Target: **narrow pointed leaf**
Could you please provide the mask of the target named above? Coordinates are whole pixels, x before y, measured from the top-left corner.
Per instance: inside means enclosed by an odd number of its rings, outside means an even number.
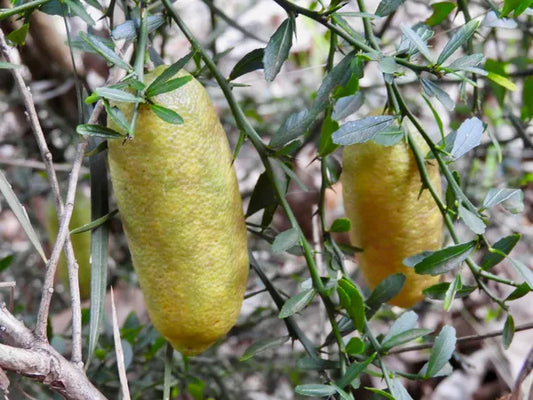
[[[291,228],[277,235],[272,245],[272,251],[275,253],[281,253],[289,249],[294,246],[298,245],[299,241],[299,235],[297,229]]]
[[[288,57],[292,46],[292,40],[294,33],[294,21],[292,17],[289,17],[283,22],[270,39],[264,51],[263,62],[266,81],[273,81],[281,69],[282,65]]]
[[[7,180],[4,174],[0,170],[0,191],[3,195],[9,207],[21,225],[28,238],[37,251],[44,263],[47,263],[47,259],[37,234],[34,229],[30,221],[27,213],[25,209],[18,199],[10,184]]]
[[[192,76],[188,75],[166,81],[157,85],[150,85],[146,92],[146,97],[152,97],[164,93],[170,92],[175,90],[184,85],[188,82],[192,80]]]
[[[243,75],[256,70],[264,68],[263,63],[264,51],[263,47],[258,49],[255,49],[248,53],[239,60],[235,65],[229,75],[229,80],[233,80]]]
[[[476,246],[476,241],[469,242],[452,246],[433,252],[432,252],[421,261],[414,266],[416,273],[423,274],[438,275],[452,270],[460,266],[461,263],[466,259]]]
[[[88,124],[81,124],[76,127],[76,132],[81,135],[85,136],[89,136],[98,137],[109,139],[124,139],[124,135],[110,128],[98,125]]]
[[[483,122],[476,117],[474,117],[464,121],[459,128],[456,133],[455,139],[451,153],[454,160],[459,158],[472,149],[479,145],[484,129]]]
[[[381,16],[387,16],[397,10],[405,1],[406,0],[382,0],[379,4],[375,12],[376,15]]]
[[[511,91],[515,91],[518,89],[516,85],[516,84],[506,77],[502,75],[492,72],[488,71],[487,78],[499,85]]]
[[[454,280],[450,285],[447,290],[444,297],[444,303],[443,307],[445,311],[449,310],[452,304],[456,294],[461,288],[462,286],[461,275],[457,274]]]
[[[511,344],[512,340],[514,336],[515,328],[514,320],[511,314],[510,313],[507,317],[504,327],[503,332],[502,338],[503,342],[504,349],[508,349]]]
[[[281,337],[268,338],[260,340],[248,347],[241,357],[239,361],[245,361],[252,358],[259,353],[273,348],[277,348],[289,340],[289,336],[283,336]]]
[[[530,268],[520,261],[516,259],[509,257],[509,262],[510,260],[511,264],[515,269],[521,275],[524,280],[529,286],[529,287],[533,289],[533,272]]]
[[[433,377],[443,369],[450,359],[455,349],[456,341],[456,333],[454,328],[450,326],[444,326],[435,340],[430,357],[427,364],[427,368],[425,372],[425,377]]]
[[[278,316],[280,318],[286,318],[300,311],[306,307],[313,299],[316,294],[316,290],[312,289],[308,289],[288,299],[284,304]]]
[[[335,144],[344,145],[348,145],[365,142],[371,139],[384,130],[393,123],[395,118],[392,116],[385,115],[383,116],[370,116],[359,120],[346,122],[332,135],[332,139]]]
[[[429,49],[425,41],[414,31],[403,23],[399,25],[403,33],[407,38],[426,59],[432,63],[434,63],[434,56]]]
[[[458,208],[459,215],[467,227],[475,233],[479,235],[483,234],[486,230],[486,226],[483,220],[476,214],[467,209],[460,204]]]
[[[459,29],[451,38],[445,46],[439,56],[437,60],[437,64],[440,65],[445,61],[461,46],[472,36],[479,26],[479,21],[475,20],[471,20]]]
[[[374,353],[364,361],[360,363],[354,363],[350,365],[343,376],[335,384],[342,389],[349,385],[355,379],[361,374],[374,359],[376,357],[376,353]]]
[[[184,121],[182,117],[175,111],[157,104],[150,104],[149,106],[154,113],[165,122],[176,125],[183,124]]]
[[[109,62],[127,71],[131,71],[132,67],[127,63],[123,60],[99,38],[97,36],[89,35],[83,32],[80,32],[80,38],[88,44],[95,51],[103,57]]]
[[[514,200],[518,203],[514,209],[517,212],[521,212],[523,208],[523,192],[519,189],[515,189],[505,188],[503,189],[490,189],[485,197],[483,201],[483,209],[494,207],[494,206],[507,201]]]
[[[489,252],[483,257],[481,266],[483,270],[487,270],[491,268],[501,262],[511,251],[521,238],[521,234],[514,234],[507,236],[500,239],[493,245],[493,251],[489,250]]]
[[[455,102],[451,98],[447,92],[442,89],[437,85],[431,81],[426,79],[420,79],[422,87],[424,91],[428,96],[437,98],[446,108],[450,111],[454,110],[455,106]]]
[[[305,384],[296,386],[294,390],[298,394],[305,396],[312,397],[322,397],[331,396],[335,394],[336,390],[333,386],[321,384]]]

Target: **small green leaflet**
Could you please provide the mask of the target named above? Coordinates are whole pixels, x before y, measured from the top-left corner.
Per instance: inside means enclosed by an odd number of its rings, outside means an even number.
[[[333,386],[321,384],[305,384],[303,385],[299,385],[295,387],[295,392],[301,395],[311,397],[322,397],[331,396],[338,391]]]
[[[264,351],[281,346],[283,344],[289,340],[289,336],[284,336],[280,337],[269,338],[263,339],[256,342],[246,349],[243,355],[241,356],[240,361],[245,361],[252,358],[257,354]]]
[[[382,0],[379,4],[375,12],[376,15],[381,16],[387,16],[389,15],[398,9],[405,1],[406,0]]]
[[[444,326],[435,340],[429,360],[424,366],[420,372],[420,374],[428,378],[436,375],[443,369],[450,359],[455,349],[456,341],[456,334],[455,329],[451,326]]]
[[[76,127],[76,132],[81,135],[86,136],[100,137],[108,139],[122,139],[126,137],[118,132],[110,128],[98,125],[88,124],[81,124]]]
[[[340,218],[335,220],[334,220],[330,228],[329,227],[329,232],[346,232],[350,231],[351,227],[351,223],[349,219],[344,218]]]
[[[365,306],[363,296],[357,287],[352,282],[345,278],[343,278],[338,281],[337,292],[338,292],[341,304],[348,313],[353,322],[354,326],[361,334],[364,330],[365,324]]]
[[[144,102],[144,99],[133,94],[119,89],[106,87],[95,88],[94,93],[99,96],[106,99],[119,102],[132,103],[140,103]]]
[[[122,59],[99,38],[97,36],[89,35],[83,32],[80,32],[79,37],[84,41],[99,54],[103,57],[109,62],[127,71],[131,71],[132,67]]]
[[[294,34],[295,25],[293,17],[289,17],[283,22],[270,39],[264,51],[263,59],[263,63],[265,75],[265,79],[270,82],[273,81],[281,69],[282,65],[288,57],[292,46],[292,38]]]
[[[160,118],[164,121],[170,124],[177,124],[175,125],[183,124],[184,121],[182,117],[175,111],[157,104],[149,104],[152,111]]]
[[[259,69],[263,69],[264,48],[259,48],[251,51],[241,58],[235,65],[229,75],[229,80],[233,80],[245,74]]]
[[[508,314],[504,327],[503,332],[502,338],[503,342],[504,349],[508,349],[511,343],[514,336],[515,328],[514,320],[511,314]]]
[[[376,357],[376,353],[374,353],[364,361],[360,363],[354,363],[350,365],[343,376],[335,384],[342,389],[349,385],[355,379],[361,374],[374,359]]]
[[[515,91],[518,89],[515,83],[508,79],[508,78],[493,72],[488,71],[487,78],[499,85],[511,91]]]
[[[370,116],[359,120],[346,122],[336,131],[332,134],[332,139],[335,144],[344,145],[348,145],[365,142],[371,139],[391,125],[394,122],[395,116],[383,115],[385,116]]]
[[[466,259],[476,246],[477,242],[474,241],[464,243],[452,246],[433,252],[423,252],[424,256],[422,260],[420,260],[420,255],[411,256],[404,260],[404,264],[408,266],[414,266],[416,273],[423,274],[438,275],[450,271],[459,267],[462,262]]]
[[[483,270],[487,270],[498,264],[500,262],[508,255],[521,238],[521,234],[513,234],[502,238],[497,241],[483,258],[481,266]]]
[[[524,206],[523,200],[524,196],[522,191],[519,189],[502,188],[504,189],[490,189],[484,199],[482,206],[482,210],[493,207],[498,204],[506,202],[510,203],[505,206],[505,208],[514,213],[519,213],[523,210]]]
[[[520,261],[516,259],[509,257],[509,262],[510,260],[511,264],[517,271],[520,274],[524,280],[529,286],[529,287],[533,289],[533,272],[530,268]]]
[[[479,26],[479,21],[475,20],[471,20],[459,29],[451,38],[445,46],[438,58],[436,64],[441,65],[445,61],[462,45],[472,36]]]
[[[451,152],[452,158],[455,160],[459,158],[472,149],[476,147],[480,144],[481,138],[485,128],[482,121],[475,116],[464,121],[456,132],[455,138]]]
[[[445,294],[444,299],[444,303],[443,307],[445,311],[449,311],[449,309],[450,309],[457,292],[462,288],[462,285],[461,274],[457,274],[453,282],[449,285],[448,289]]]
[[[272,251],[275,253],[281,253],[299,244],[299,234],[297,228],[291,228],[277,235],[274,240],[272,246]]]
[[[278,316],[282,319],[290,316],[300,311],[308,305],[313,299],[317,292],[312,288],[301,292],[294,296],[288,299],[284,304]]]
[[[147,97],[152,97],[161,94],[173,91],[179,88],[184,85],[188,82],[192,80],[192,76],[188,75],[180,77],[162,82],[161,81],[154,85],[155,81],[148,87],[145,93]]]
[[[458,208],[459,215],[467,227],[473,232],[481,236],[486,230],[486,226],[483,220],[476,214],[464,207],[460,204]]]
[[[454,2],[443,1],[441,2],[434,3],[430,6],[433,8],[433,12],[431,16],[425,21],[428,26],[434,26],[440,24],[457,6]]]
[[[434,55],[432,54],[423,38],[422,38],[414,31],[403,23],[400,24],[400,28],[411,44],[415,46],[418,51],[431,63],[434,63]]]

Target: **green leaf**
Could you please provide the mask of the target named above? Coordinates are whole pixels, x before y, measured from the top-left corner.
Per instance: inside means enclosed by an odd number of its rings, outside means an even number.
[[[451,38],[445,46],[438,58],[436,64],[441,65],[461,46],[472,36],[479,26],[479,21],[475,20],[471,20],[459,29]]]
[[[374,359],[376,357],[376,353],[374,353],[364,361],[360,363],[352,363],[347,369],[345,373],[335,384],[342,389],[349,385],[352,382],[361,374]]]
[[[341,218],[334,220],[331,226],[328,231],[331,232],[349,232],[351,228],[351,223],[349,219],[344,218]]]
[[[355,327],[359,332],[363,333],[365,325],[365,306],[363,297],[357,286],[345,278],[341,278],[338,282],[337,290],[343,307],[348,313],[353,322]]]
[[[363,105],[364,101],[364,97],[363,92],[357,92],[356,94],[343,97],[338,99],[335,104],[333,110],[332,117],[335,121],[339,121],[351,115],[359,109]]]
[[[489,71],[487,77],[489,79],[499,85],[511,91],[515,91],[517,90],[517,86],[509,79],[508,78],[498,74]]]
[[[406,0],[382,0],[379,4],[375,12],[375,14],[382,17],[387,16],[396,11],[405,1]]]
[[[444,105],[449,111],[453,111],[455,107],[455,102],[451,98],[447,92],[442,89],[437,85],[431,81],[427,79],[420,79],[421,85],[425,93],[430,97],[434,97]]]
[[[275,147],[280,147],[305,134],[309,129],[313,122],[315,117],[306,110],[302,110],[302,111],[291,114],[283,123],[273,136],[270,142],[270,146]]]
[[[425,366],[425,371],[424,376],[429,378],[435,376],[449,361],[455,349],[456,341],[456,333],[454,328],[450,326],[444,326],[435,340],[430,357],[427,364]]]
[[[70,235],[82,233],[88,231],[89,231],[102,225],[106,222],[113,218],[113,216],[117,214],[119,210],[115,210],[103,216],[91,221],[91,222],[75,228],[70,231]]]
[[[292,45],[292,38],[294,34],[295,25],[293,17],[289,17],[283,22],[270,39],[264,51],[263,59],[263,63],[265,75],[265,79],[270,82],[273,81],[281,69],[282,65],[289,56]]]
[[[524,205],[523,200],[523,192],[519,189],[515,189],[506,188],[502,189],[490,189],[484,199],[482,205],[482,209],[487,209],[504,202],[510,202],[509,211],[515,213],[520,213],[523,209]]]
[[[443,307],[445,311],[449,311],[458,290],[462,288],[461,274],[457,274],[455,277],[454,281],[449,286],[445,294],[444,299],[444,303]]]
[[[295,392],[300,395],[312,397],[322,397],[331,396],[336,393],[336,389],[333,386],[321,384],[306,384],[302,385],[295,386]]]
[[[432,54],[423,38],[419,36],[417,32],[414,31],[403,23],[401,23],[400,28],[405,36],[409,41],[430,63],[434,63],[434,55]]]
[[[473,67],[477,67],[480,63],[484,62],[485,58],[484,54],[480,53],[471,54],[465,55],[455,60],[446,67],[452,70],[457,71],[469,71]]]
[[[517,17],[527,9],[533,2],[532,0],[504,0],[504,4],[502,10],[500,14],[501,17],[505,17],[514,11],[514,16]]]
[[[0,191],[3,195],[9,207],[19,222],[30,241],[45,264],[48,262],[46,256],[39,240],[39,238],[32,225],[28,215],[24,207],[18,199],[10,184],[7,180],[4,174],[0,170]]]
[[[95,88],[94,92],[99,96],[113,101],[129,103],[140,103],[144,102],[144,99],[133,94],[119,89],[106,87]]]
[[[108,258],[108,246],[109,224],[103,223],[91,231],[91,275],[89,335],[86,366],[88,368],[94,355],[97,345],[102,326],[107,282]],[[109,214],[108,194],[107,161],[107,153],[100,152],[90,157],[89,161],[91,193],[91,220],[97,220]],[[99,143],[106,141],[94,138],[90,138],[90,145],[93,147],[98,147]]]
[[[260,47],[259,49],[255,49],[245,55],[236,63],[231,72],[229,76],[230,81],[235,79],[243,75],[256,70],[265,68],[263,67],[264,49]]]
[[[365,389],[373,393],[381,396],[386,398],[387,399],[392,400],[396,400],[394,396],[387,392],[383,390],[377,388],[371,387],[365,387]]]
[[[382,72],[387,74],[391,74],[391,75],[399,72],[400,68],[393,57],[388,56],[384,56],[379,60],[378,64],[381,71]]]
[[[472,117],[464,121],[456,132],[454,139],[451,155],[454,160],[458,159],[472,149],[478,146],[481,140],[482,135],[484,131],[484,127],[483,122],[476,117]]]
[[[394,395],[395,400],[413,400],[412,398],[406,389],[398,378],[394,378],[392,384],[391,390],[393,397]]]
[[[431,329],[414,328],[416,329],[411,329],[394,336],[381,346],[382,351],[386,351],[392,348],[404,344],[419,338],[427,335],[433,332]]]
[[[509,257],[509,262],[510,260],[511,264],[517,271],[522,277],[527,284],[528,284],[530,288],[533,288],[533,271],[527,266],[520,261],[513,258]]]
[[[460,204],[458,208],[458,212],[460,217],[468,228],[473,232],[478,235],[482,235],[486,230],[486,226],[483,220],[476,214],[470,211],[464,207]]]
[[[127,71],[131,71],[133,69],[130,65],[120,58],[120,56],[107,46],[103,40],[96,36],[90,35],[80,31],[79,37],[85,42],[95,51],[109,62]]]
[[[394,116],[385,115],[383,116],[370,116],[359,120],[346,122],[336,131],[332,134],[332,139],[335,144],[344,145],[348,145],[365,142],[371,139],[384,130],[394,122],[395,118]]]
[[[506,302],[509,301],[515,300],[520,298],[531,292],[532,290],[526,282],[524,282],[516,288],[513,292],[509,294],[505,300]]]
[[[286,318],[300,311],[306,307],[313,299],[317,293],[315,289],[311,288],[299,293],[296,295],[288,299],[284,304],[278,316],[280,319]]]
[[[247,208],[246,217],[248,217],[256,213],[256,212],[269,206],[276,205],[277,201],[275,193],[271,183],[266,173],[262,173],[259,177],[253,191]]]
[[[423,290],[423,294],[427,297],[431,299],[438,300],[444,300],[451,286],[449,282],[441,282]],[[456,291],[455,297],[465,297],[477,289],[477,286],[463,286]]]
[[[157,104],[149,104],[152,111],[161,119],[166,122],[170,124],[177,124],[175,125],[183,124],[184,121],[182,117],[175,111]]]
[[[81,4],[79,0],[63,0],[66,5],[68,6],[70,13],[81,18],[87,25],[92,26],[96,23],[95,22],[88,12],[86,10],[85,6]]]
[[[372,292],[366,301],[367,310],[366,313],[366,318],[369,319],[378,311],[382,304],[390,300],[400,292],[404,285],[406,277],[403,273],[397,273],[387,277],[378,284]]]
[[[382,340],[382,344],[386,343],[389,340],[393,337],[404,332],[412,329],[415,327],[418,320],[418,315],[413,311],[407,311],[398,318],[393,324],[387,333]]]
[[[3,271],[9,267],[14,260],[15,258],[13,254],[0,258],[0,272]]]
[[[81,124],[76,127],[76,132],[81,135],[86,136],[100,137],[108,139],[124,139],[125,137],[124,135],[110,128],[98,125],[88,124]]]
[[[514,320],[511,314],[508,314],[506,321],[504,325],[502,337],[504,349],[508,349],[511,344],[512,340],[514,336],[515,328]]]
[[[299,244],[299,234],[297,228],[291,228],[277,235],[274,240],[272,246],[272,251],[275,253],[281,253]]]
[[[352,355],[360,354],[364,351],[365,347],[364,343],[360,338],[356,337],[352,337],[346,345],[345,348],[346,353]]]
[[[7,40],[19,46],[21,46],[25,45],[25,42],[27,34],[29,30],[29,23],[25,23],[19,28],[9,33],[6,37]]]
[[[431,6],[433,9],[433,14],[424,22],[429,26],[434,26],[438,25],[445,20],[448,15],[456,8],[456,4],[451,2],[444,1],[442,2],[433,3]]]
[[[476,246],[477,241],[470,241],[470,242],[454,245],[437,251],[431,252],[420,261],[414,265],[415,272],[418,274],[422,274],[439,275],[457,268],[466,259]],[[409,258],[403,261],[405,265],[409,266]]]
[[[289,340],[290,336],[283,336],[281,337],[266,338],[256,342],[246,349],[246,350],[241,357],[239,361],[245,361],[252,358],[259,353],[270,349],[275,348],[280,346]]]
[[[109,102],[106,98],[103,103],[107,113],[107,115],[121,130],[127,134],[131,133],[130,129],[130,125],[122,111],[118,107],[114,106],[110,106]]]
[[[499,239],[489,251],[482,259],[481,268],[487,270],[493,267],[502,261],[511,251],[521,238],[521,234],[513,234]]]
[[[186,75],[178,78],[166,81],[157,85],[150,85],[146,92],[146,97],[153,97],[157,95],[173,91],[181,87],[187,83],[192,80],[192,76]]]

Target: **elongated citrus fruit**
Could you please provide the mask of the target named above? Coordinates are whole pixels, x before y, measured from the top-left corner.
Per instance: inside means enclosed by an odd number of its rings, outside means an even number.
[[[373,288],[388,276],[397,273],[406,274],[406,281],[400,293],[388,303],[402,307],[410,307],[423,298],[422,290],[436,283],[439,278],[433,276],[416,274],[413,268],[406,267],[402,262],[405,258],[427,250],[430,251],[440,249],[442,242],[442,218],[440,212],[428,190],[421,191],[422,184],[414,156],[407,143],[401,142],[388,147],[370,141],[344,147],[342,182],[345,211],[352,224],[350,238],[353,245],[362,248],[362,252],[357,254],[359,264],[367,283]],[[427,163],[426,166],[432,183],[439,193],[442,188],[437,163]],[[414,137],[423,153],[427,152],[427,144],[419,137]]]
[[[108,156],[112,184],[135,268],[151,321],[159,332],[183,355],[195,355],[205,350],[230,330],[237,318],[242,304],[248,271],[247,238],[238,185],[227,138],[207,93],[199,82],[193,79],[179,89],[158,95],[150,99],[155,103],[178,113],[184,120],[182,125],[169,124],[154,114],[147,104],[141,104],[134,138],[128,141],[112,140],[108,141]],[[163,65],[145,76],[147,86],[165,70]],[[116,104],[129,119],[132,114],[132,104]],[[176,76],[186,76],[187,72],[181,71]],[[118,129],[110,120],[107,125]]]
[[[90,251],[91,236],[90,231],[69,235],[78,266],[78,275],[80,294],[82,300],[90,298],[91,267],[90,262]],[[74,205],[69,226],[72,229],[78,228],[91,222],[91,205],[89,197],[79,190],[75,197]],[[49,197],[46,203],[46,212],[47,230],[50,240],[54,240],[57,236],[59,227],[56,209],[53,199]],[[57,271],[59,280],[67,287],[69,286],[67,263],[63,253],[60,257]]]

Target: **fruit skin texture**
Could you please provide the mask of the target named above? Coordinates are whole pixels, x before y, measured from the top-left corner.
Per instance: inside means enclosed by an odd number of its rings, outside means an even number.
[[[91,235],[90,231],[70,235],[71,242],[78,265],[78,277],[80,293],[80,298],[83,300],[89,299],[90,295],[91,272],[90,257]],[[75,198],[74,205],[69,226],[71,230],[87,224],[91,222],[91,205],[90,198],[80,191],[77,191]],[[47,233],[50,241],[55,240],[57,236],[59,227],[55,204],[51,196],[46,200],[46,211]],[[69,285],[67,264],[64,254],[61,254],[57,270],[58,278],[67,288]]]
[[[185,121],[180,125],[173,125],[165,122],[155,115],[147,105],[141,105],[134,139],[128,141],[108,140],[108,157],[112,184],[135,268],[151,321],[159,332],[183,355],[193,355],[203,352],[231,329],[237,319],[243,299],[249,269],[246,230],[238,185],[227,138],[206,91],[199,82],[193,79],[177,90],[158,95],[152,99],[155,103],[176,111]],[[146,75],[144,80],[147,85],[164,71],[165,65]],[[132,104],[116,104],[130,119],[132,111]],[[187,72],[181,71],[175,76],[185,76]],[[113,123],[108,121],[110,127],[118,129]]]
[[[358,263],[368,284],[372,289],[388,276],[397,273],[406,274],[406,281],[400,293],[389,301],[390,304],[406,308],[410,307],[423,299],[422,290],[438,282],[440,277],[416,274],[414,269],[403,265],[403,259],[423,251],[433,251],[441,248],[442,240],[442,217],[438,208],[428,190],[420,191],[422,184],[414,156],[407,143],[403,141],[388,147],[370,141],[344,147],[342,180],[345,212],[352,223],[350,238],[353,245],[363,249],[362,253],[357,253]],[[426,163],[430,179],[439,194],[442,189],[437,163]],[[421,137],[415,136],[416,141],[424,155],[427,151],[427,146]]]

